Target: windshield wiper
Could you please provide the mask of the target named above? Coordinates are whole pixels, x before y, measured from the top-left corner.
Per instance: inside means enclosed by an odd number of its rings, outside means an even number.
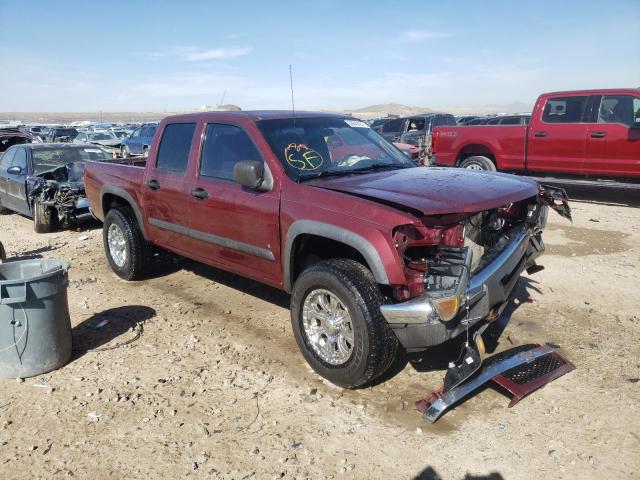
[[[349,171],[352,173],[362,173],[370,171],[374,171],[386,169],[403,169],[408,167],[393,164],[383,163],[377,163],[364,167],[356,168]]]
[[[297,179],[298,182],[313,179],[325,177],[336,176],[348,174],[352,172],[352,170],[325,170],[320,172],[312,174],[298,176]]]

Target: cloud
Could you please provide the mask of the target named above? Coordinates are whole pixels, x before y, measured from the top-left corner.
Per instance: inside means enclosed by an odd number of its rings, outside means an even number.
[[[418,43],[430,40],[438,39],[447,38],[451,36],[450,34],[444,32],[421,30],[407,30],[400,33],[400,34],[396,39],[396,43]]]
[[[177,46],[166,50],[154,52],[146,52],[140,53],[144,56],[159,58],[162,57],[175,57],[184,61],[193,62],[209,60],[216,60],[234,58],[248,55],[254,48],[250,46],[232,46],[209,49],[192,46]]]

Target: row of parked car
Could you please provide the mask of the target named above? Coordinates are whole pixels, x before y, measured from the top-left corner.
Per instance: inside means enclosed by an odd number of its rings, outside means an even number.
[[[99,145],[115,157],[128,158],[132,156],[139,156],[146,157],[157,126],[156,122],[148,124],[96,124],[83,127],[57,126],[38,126],[34,125],[21,127],[21,131],[32,136],[34,141],[49,143],[74,143]]]

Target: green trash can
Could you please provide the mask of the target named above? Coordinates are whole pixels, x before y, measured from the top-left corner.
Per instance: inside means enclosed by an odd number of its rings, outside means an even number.
[[[21,378],[35,376],[59,368],[68,362],[72,353],[72,336],[67,296],[69,262],[63,260],[49,259],[35,259],[0,264],[0,378]]]

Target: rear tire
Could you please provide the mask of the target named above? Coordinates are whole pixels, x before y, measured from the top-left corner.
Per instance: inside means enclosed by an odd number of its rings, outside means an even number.
[[[390,366],[395,358],[398,345],[397,339],[380,312],[379,306],[383,301],[383,297],[370,271],[360,263],[346,259],[334,259],[313,264],[296,279],[291,298],[291,317],[293,333],[300,350],[309,365],[322,377],[343,388],[358,388],[366,385],[384,373]],[[318,320],[317,313],[330,321]],[[340,319],[346,319],[346,324]]]
[[[149,151],[148,147],[144,147],[143,150],[143,158],[148,158]]]
[[[34,229],[36,233],[49,233],[55,231],[59,228],[59,223],[57,215],[53,208],[43,205],[36,200],[34,200],[33,207],[33,213]]]
[[[133,212],[128,208],[117,208],[109,211],[105,217],[103,229],[103,242],[107,259],[111,268],[117,275],[126,280],[137,280],[143,278],[148,272],[153,256],[153,250],[150,244],[144,239]]]
[[[483,171],[496,172],[496,166],[490,158],[483,156],[473,156],[465,158],[460,164],[459,167],[471,170]]]

